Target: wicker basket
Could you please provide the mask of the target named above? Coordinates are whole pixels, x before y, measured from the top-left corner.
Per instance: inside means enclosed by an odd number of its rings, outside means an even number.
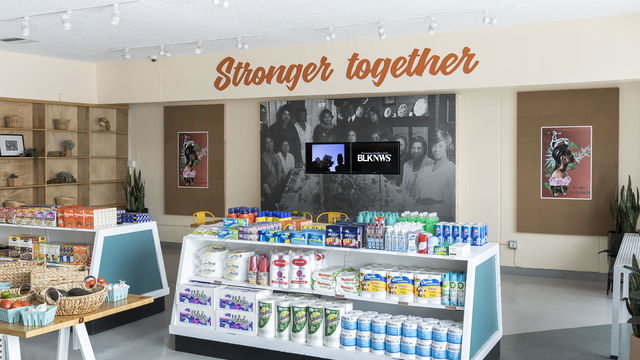
[[[68,130],[69,128],[70,120],[68,119],[53,119],[54,124],[54,128],[58,130]]]
[[[30,282],[34,289],[39,290],[46,288],[53,287],[62,284],[66,284],[74,282],[81,282],[88,274],[87,266],[81,265],[76,266],[54,267],[33,269],[30,273]]]
[[[29,283],[32,270],[37,269],[43,269],[46,267],[46,263],[43,261],[27,261],[21,262],[14,261],[8,262],[0,263],[0,281],[5,282],[10,282],[15,285],[20,284]]]
[[[19,207],[25,205],[25,202],[14,200],[6,200],[3,202],[3,206],[7,208],[14,208]],[[0,280],[2,279],[0,276]]]
[[[22,122],[23,120],[21,116],[13,115],[11,116],[6,116],[5,119],[5,126],[8,128],[18,128],[22,127]]]
[[[82,288],[91,292],[91,294],[82,296],[70,297],[59,297],[56,302],[47,295],[47,289],[44,289],[38,292],[38,299],[43,302],[49,305],[55,305],[58,307],[55,315],[79,315],[89,313],[95,311],[103,304],[107,294],[107,290],[105,286],[101,284],[96,284],[94,288],[86,288],[84,280],[81,282],[71,283],[58,286],[57,289],[67,291],[73,288]]]
[[[8,299],[13,302],[17,300],[23,301],[32,302],[36,293],[33,289],[29,284],[24,284],[17,288],[16,288],[8,290],[11,294],[20,295],[21,295],[21,290],[27,285],[29,289],[25,294],[19,297]]]
[[[65,206],[67,206],[74,205],[76,201],[76,197],[64,196],[56,196],[55,199],[56,205]]]

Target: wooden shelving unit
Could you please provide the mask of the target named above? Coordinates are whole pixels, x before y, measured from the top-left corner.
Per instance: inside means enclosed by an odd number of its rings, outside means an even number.
[[[126,176],[128,160],[128,105],[98,105],[12,99],[2,99],[0,101],[0,133],[23,134],[25,149],[36,148],[39,155],[38,159],[26,157],[0,157],[0,206],[6,200],[15,200],[30,204],[55,204],[55,198],[59,196],[75,196],[77,204],[91,206],[107,206],[126,207],[121,182]],[[57,157],[45,156],[50,151],[62,151],[62,140],[72,139],[76,144],[70,157]],[[52,179],[60,171],[70,172],[78,181],[74,183],[56,184],[47,184],[47,180]],[[6,128],[4,117],[15,115],[23,117],[23,125],[18,128]],[[8,187],[5,179],[13,172],[21,178],[24,185]],[[70,119],[69,130],[54,129],[54,119]],[[99,118],[109,119],[111,129],[107,133],[98,123]]]

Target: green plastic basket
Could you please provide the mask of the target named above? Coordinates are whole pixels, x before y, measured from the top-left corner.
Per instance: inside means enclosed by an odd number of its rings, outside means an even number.
[[[47,311],[41,312],[26,311],[26,309],[31,308],[35,308],[35,306],[25,307],[25,311],[22,314],[22,319],[23,325],[28,326],[41,326],[49,324],[53,322],[55,318],[55,314],[58,306],[47,305]]]
[[[8,323],[14,323],[20,321],[22,312],[26,310],[28,308],[26,307],[20,307],[18,308],[12,309],[6,310],[8,309],[1,309],[0,307],[0,321],[2,321]]]

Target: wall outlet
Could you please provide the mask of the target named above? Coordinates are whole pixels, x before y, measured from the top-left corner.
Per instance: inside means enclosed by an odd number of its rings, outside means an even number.
[[[513,250],[517,249],[518,245],[517,241],[509,241],[508,245],[510,249],[515,249]]]

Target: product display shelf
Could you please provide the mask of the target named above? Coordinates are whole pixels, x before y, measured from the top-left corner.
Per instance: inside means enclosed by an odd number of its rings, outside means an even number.
[[[389,256],[393,256],[409,258],[434,259],[442,260],[443,259],[457,261],[466,261],[471,257],[478,256],[485,252],[491,252],[490,246],[476,247],[471,247],[471,251],[469,256],[452,256],[434,255],[403,252],[397,252],[364,248],[357,249],[325,246],[301,245],[282,243],[275,243],[255,241],[227,239],[220,239],[217,237],[209,235],[196,235],[192,234],[185,236],[190,238],[210,241],[214,243],[223,244],[241,245],[271,248],[286,248],[294,250],[296,249],[317,250],[333,252],[360,254],[371,254]]]
[[[413,302],[406,302],[383,299],[366,298],[366,297],[350,294],[337,294],[330,292],[307,289],[294,289],[269,286],[263,286],[253,285],[243,281],[233,281],[221,279],[213,279],[195,275],[189,277],[189,281],[219,285],[227,285],[244,287],[258,289],[267,289],[277,291],[306,294],[329,297],[334,297],[337,299],[347,299],[352,300],[386,304],[428,308],[450,310],[464,310],[464,307],[458,306],[446,306],[437,304],[433,304]]]
[[[177,284],[204,282],[214,284],[234,285],[251,288],[265,288],[283,292],[312,294],[342,298],[333,294],[304,289],[289,289],[250,285],[243,281],[214,280],[197,275],[194,269],[196,252],[203,247],[213,243],[222,244],[231,249],[252,249],[262,253],[268,252],[270,248],[280,248],[325,251],[328,257],[339,263],[343,261],[356,269],[372,262],[435,267],[444,271],[466,271],[465,307],[455,307],[417,303],[406,303],[388,300],[364,298],[356,295],[348,295],[343,298],[355,301],[354,308],[358,309],[358,304],[368,304],[367,309],[386,311],[398,314],[419,312],[422,317],[454,318],[461,315],[463,322],[463,338],[461,359],[466,360],[484,359],[499,343],[503,333],[500,295],[499,244],[489,243],[481,247],[472,247],[469,257],[455,257],[403,253],[366,249],[351,249],[302,245],[282,244],[223,239],[214,236],[189,234],[184,236],[177,280]],[[279,351],[331,359],[385,359],[389,357],[353,351],[323,347],[313,347],[303,344],[277,339],[229,334],[214,330],[199,328],[179,323],[175,303],[169,332],[180,337],[180,344],[189,343],[190,338],[240,345],[261,349]]]

